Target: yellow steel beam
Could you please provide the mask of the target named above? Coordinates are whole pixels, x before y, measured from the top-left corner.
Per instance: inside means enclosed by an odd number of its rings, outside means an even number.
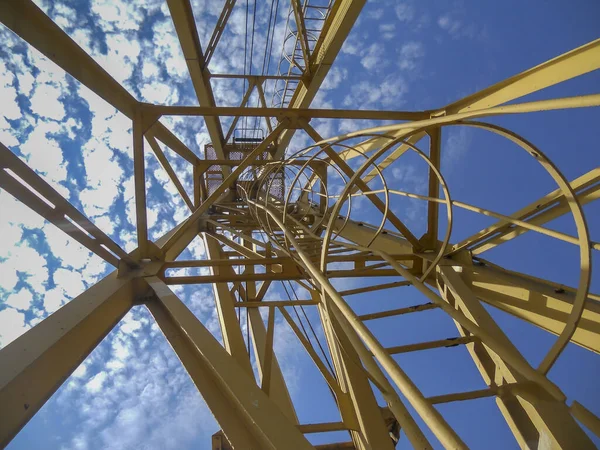
[[[189,0],[167,0],[167,2],[170,12],[188,68],[193,85],[200,105],[202,106],[215,107],[215,101],[209,79],[205,75],[206,66],[191,6]],[[224,158],[223,144],[224,145],[222,130],[220,122],[217,117],[205,116],[204,118],[208,132],[215,150],[218,157]]]
[[[463,272],[463,278],[478,298],[489,304],[537,326],[556,335],[561,333],[570,314],[575,292],[560,285],[508,271],[488,265],[484,266],[465,266]],[[600,353],[600,301],[588,297],[582,317],[571,341],[589,350]]]
[[[146,136],[153,136],[177,154],[192,164],[197,165],[201,160],[176,136],[160,122],[155,122],[146,132]]]
[[[135,205],[138,248],[142,257],[146,256],[148,249],[147,209],[146,206],[146,185],[145,162],[144,149],[143,114],[141,110],[137,110],[133,122],[133,149],[134,171]]]
[[[397,287],[407,286],[412,283],[405,281],[397,281],[399,282],[384,283],[368,286],[361,288],[352,289],[348,290],[340,291],[340,295],[346,296],[350,295],[354,295],[367,292],[372,292],[380,290],[391,289]]]
[[[455,114],[495,107],[509,102],[513,100],[600,68],[600,39],[598,39],[503,81],[442,108],[437,113],[432,113],[432,117],[451,116]],[[366,141],[358,147],[366,153],[384,145],[389,139],[381,138],[374,138]],[[552,100],[547,102],[539,102],[537,108],[521,108],[521,112],[532,112],[546,109],[553,104]],[[411,131],[407,128],[389,133],[391,137],[398,137],[406,134]],[[518,108],[503,109],[506,113],[517,112]],[[565,103],[560,107],[574,107],[569,103]],[[414,136],[416,142],[426,134],[421,133],[418,139]],[[399,157],[403,152],[397,152],[395,157]],[[390,155],[392,161],[388,161],[387,166],[395,159]],[[355,153],[349,157],[359,156]],[[415,128],[421,125],[415,123]]]
[[[423,240],[426,249],[436,249],[438,241],[439,217],[439,204],[436,202],[428,202],[427,217],[427,230]],[[435,128],[429,131],[430,145],[430,150],[429,157],[431,162],[439,171],[441,159],[441,148],[442,132],[441,128]],[[439,191],[440,185],[439,180],[434,171],[430,168],[428,176],[428,196],[436,198],[439,196]]]
[[[332,304],[339,308],[340,314],[352,327],[385,370],[401,392],[406,397],[422,418],[426,419],[431,430],[445,446],[453,448],[466,448],[465,444],[452,428],[448,424],[438,411],[433,408],[413,382],[399,366],[397,362],[392,358],[374,335],[362,322],[331,284],[327,276],[316,267],[299,245],[295,237],[285,226],[277,214],[265,208],[265,210],[280,230],[284,232],[285,236],[291,245],[296,249],[298,257],[302,262],[314,281],[318,284],[331,300]],[[400,274],[409,280],[415,280],[408,271],[399,267],[390,257],[389,261]],[[433,302],[444,302],[429,290],[428,294],[433,294]],[[247,200],[252,206],[261,207],[258,203]]]
[[[250,153],[246,157],[223,181],[215,190],[192,214],[174,233],[165,244],[161,248],[162,253],[166,252],[187,232],[196,225],[201,216],[206,213],[212,204],[219,199],[234,182],[237,181],[238,176],[255,160],[257,156],[264,152],[268,147],[277,137],[282,130],[287,126],[287,122],[283,122],[276,127],[270,135]]]
[[[390,411],[396,419],[414,448],[425,449],[429,449],[433,448],[400,398],[396,390],[385,375],[380,367],[375,360],[373,355],[367,348],[348,321],[341,316],[338,309],[333,305],[328,305],[338,317],[339,323],[344,332],[344,334],[352,345],[371,381],[380,391]],[[330,320],[326,316],[325,320]]]
[[[298,419],[286,383],[273,347],[273,337],[275,313],[275,309],[270,309],[269,314],[268,328],[266,330],[262,317],[258,308],[249,308],[247,312],[248,316],[254,350],[258,363],[257,365],[262,387],[271,399],[280,409],[283,414],[293,423],[298,424]]]
[[[310,63],[310,47],[309,47],[307,31],[305,25],[302,9],[302,5],[301,5],[299,0],[291,0],[295,23],[296,23],[296,40],[300,41],[301,48],[303,56],[305,63],[304,72],[304,76],[309,77],[311,72]]]
[[[93,58],[82,49],[31,0],[5,0],[0,9],[0,21],[20,37],[88,88],[126,116],[133,120],[138,103],[134,97],[102,68]],[[198,158],[188,148],[184,149],[179,145],[170,145],[174,137],[164,125],[156,123],[156,137],[161,140],[187,160],[192,162]]]
[[[391,354],[397,354],[439,348],[447,348],[470,343],[477,340],[476,336],[468,335],[469,336],[464,336],[432,341],[404,345],[400,346],[388,347],[386,350]]]
[[[570,313],[574,296],[574,289],[561,285],[511,272],[486,262],[486,266],[470,266],[465,268],[464,279],[481,300],[542,328],[554,334],[560,334],[564,327]],[[585,306],[581,320],[571,341],[592,351],[600,353],[600,301],[591,293]],[[375,250],[401,252],[407,251],[407,242],[399,236],[388,234],[379,236],[370,247]],[[359,227],[355,223],[349,222],[339,235],[360,245],[369,241],[374,231],[365,226]]]
[[[215,116],[232,117],[275,117],[279,119],[287,118],[294,119],[300,118],[307,119],[319,118],[324,119],[391,120],[397,121],[422,120],[430,118],[430,111],[392,111],[370,110],[354,110],[306,108],[298,108],[294,109],[284,108],[254,107],[243,107],[248,102],[243,99],[239,106],[228,107],[224,106],[177,106],[157,105],[144,103],[143,108],[146,112],[157,115],[180,116],[200,116],[211,117]],[[248,96],[254,86],[261,86],[255,79],[250,78],[250,87],[246,92],[244,97]]]
[[[125,251],[78,210],[6,147],[0,143],[0,187],[5,190],[94,253],[117,268],[120,259],[133,268],[137,264]]]
[[[319,371],[334,394],[338,402],[342,402],[341,398],[345,395],[340,388],[338,382],[325,364],[310,342],[302,332],[292,317],[283,306],[279,306],[279,311],[306,351]]]
[[[313,448],[296,427],[255,383],[254,380],[220,344],[184,304],[157,277],[147,277],[147,281],[157,297],[146,304],[184,365],[232,445],[236,448],[274,449],[279,448],[306,450]]]
[[[133,306],[137,289],[129,277],[119,278],[113,273],[74,299],[11,343],[0,350],[0,441],[0,447],[5,447],[9,442],[91,352],[129,310]]]
[[[356,350],[334,317],[326,311],[325,306],[320,306],[319,310],[324,331],[332,357],[334,367],[339,384],[349,395],[358,426],[350,427],[353,441],[357,449],[393,449],[394,446],[388,432],[384,419],[370,383]]]
[[[448,114],[458,113],[470,110],[483,109],[503,104],[516,99],[600,68],[600,38],[554,58],[480,91],[448,105],[442,109]]]
[[[407,307],[373,313],[360,315],[359,318],[364,321],[367,320],[372,320],[382,318],[390,317],[416,312],[424,311],[440,307],[432,303],[423,304]]]
[[[23,39],[80,82],[128,117],[133,118],[134,113],[137,102],[133,96],[115,80],[89,55],[82,49],[31,0],[4,0],[0,9],[0,21]]]
[[[226,282],[213,283],[213,289],[217,313],[222,334],[225,348],[232,356],[243,370],[253,377],[253,371],[250,362],[249,354],[244,339],[235,311],[235,302]],[[204,242],[208,259],[222,259],[221,254],[221,245],[212,237],[204,234]],[[216,266],[212,268],[213,275],[231,275],[227,268],[233,273],[232,267],[222,267]]]
[[[221,283],[234,283],[240,281],[244,282],[251,281],[258,281],[297,280],[305,280],[309,278],[307,274],[296,272],[289,272],[285,271],[282,273],[251,273],[229,274],[210,275],[188,276],[165,276],[164,280],[167,285],[188,284]],[[340,278],[384,277],[398,277],[398,273],[392,269],[365,270],[357,273],[355,268],[343,270],[331,270],[326,272],[327,277],[331,279]]]
[[[346,425],[342,422],[331,422],[327,423],[323,423],[305,424],[298,425],[298,429],[302,432],[306,434],[313,433],[317,433],[337,431],[342,431],[347,430]]]
[[[345,40],[357,19],[367,0],[335,0],[319,36],[311,57],[310,71],[311,75],[309,79],[302,79],[299,83],[289,104],[289,109],[308,108],[312,102],[331,67]],[[294,134],[295,130],[286,130],[278,141],[278,149],[274,155],[274,159],[281,159]]]
[[[177,175],[158,144],[153,136],[146,135],[146,137],[153,151],[159,162],[175,186],[180,195],[191,211],[195,209],[194,205],[189,197]]]
[[[570,410],[573,416],[583,424],[598,437],[600,437],[600,419],[590,411],[578,402],[575,400],[570,408]]]
[[[420,248],[419,242],[409,229],[404,224],[394,213],[387,209],[386,204],[377,195],[371,194],[364,194],[382,214],[387,213],[387,220],[394,225],[403,236],[415,247]],[[355,172],[330,146],[323,146],[325,153],[342,172],[349,178],[353,176]],[[305,122],[304,129],[311,138],[316,142],[320,142],[323,140],[316,130],[309,124]],[[360,177],[356,181],[356,187],[364,193],[372,190]]]
[[[240,117],[244,110],[249,108],[245,108],[253,91],[256,84],[255,80],[251,79],[248,84],[249,84],[247,89],[240,103],[238,110],[240,111],[240,115],[234,116],[226,136],[225,135],[224,143],[227,143],[233,134]],[[216,109],[221,109],[219,108],[213,108]]]
[[[224,31],[226,25],[230,17],[236,2],[236,0],[226,0],[221,13],[213,31],[212,35],[206,50],[204,57],[204,67],[207,68],[219,42],[221,38]]]
[[[480,254],[527,232],[527,228],[513,226],[505,221],[500,221],[452,246],[452,254],[466,248],[470,249],[475,255]],[[533,225],[540,226],[569,212],[570,209],[561,190],[557,189],[509,216],[520,221],[526,221]],[[582,205],[592,202],[600,198],[600,168],[596,168],[573,180],[570,184]]]
[[[238,302],[234,305],[237,307],[256,308],[266,307],[269,308],[284,306],[306,306],[317,305],[318,302],[311,300],[286,300],[278,301],[270,300],[268,301],[246,301]]]
[[[263,87],[262,82],[263,81],[258,81],[256,86],[262,108],[268,108]],[[269,133],[271,133],[273,129],[270,116],[266,116],[268,117],[264,117]]]
[[[440,404],[459,401],[463,401],[496,396],[497,394],[497,388],[488,388],[477,390],[464,392],[454,393],[428,397],[427,399],[430,403],[435,404]]]
[[[593,448],[592,442],[574,420],[564,402],[553,397],[540,385],[532,387],[531,383],[521,386],[524,381],[532,381],[518,373],[497,354],[489,348],[484,339],[481,347],[477,342],[467,347],[476,365],[485,381],[492,389],[499,386],[502,391],[497,399],[497,403],[520,445],[529,448],[547,444],[552,448]],[[440,290],[447,301],[479,326],[484,328],[505,350],[517,355],[521,360],[525,360],[517,349],[503,332],[463,280],[464,272],[462,276],[451,266],[440,266],[439,268],[445,287]],[[466,329],[457,323],[457,327],[463,336],[467,334]],[[517,389],[513,383],[520,383]],[[508,385],[511,389],[503,389]]]

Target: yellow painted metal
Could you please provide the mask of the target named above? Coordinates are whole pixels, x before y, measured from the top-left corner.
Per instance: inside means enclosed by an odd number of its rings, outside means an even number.
[[[427,231],[423,239],[425,248],[436,249],[438,241],[439,217],[439,204],[436,202],[429,202],[427,206]],[[430,150],[429,157],[433,165],[439,170],[441,169],[440,165],[441,159],[441,143],[442,137],[441,128],[435,128],[429,131],[430,145]],[[439,183],[439,179],[433,170],[429,170],[428,179],[428,197],[438,198],[440,188]]]
[[[147,256],[148,248],[148,234],[147,219],[146,196],[146,184],[145,161],[144,151],[143,114],[142,110],[136,110],[133,122],[133,149],[134,171],[134,187],[135,201],[136,221],[138,248],[142,257]]]
[[[600,437],[600,419],[596,416],[590,411],[578,402],[574,401],[570,409],[573,416],[587,427],[591,431],[597,436]]]
[[[350,429],[353,441],[357,449],[393,448],[386,429],[384,420],[365,372],[362,368],[356,351],[345,335],[341,331],[341,327],[326,309],[321,298],[318,308],[325,336],[328,336],[327,341],[335,374],[340,390],[345,393],[346,398],[341,394],[337,394],[338,404],[343,420]],[[313,290],[312,294],[315,300],[320,298],[317,292]],[[345,409],[343,405],[345,399],[349,400]]]
[[[527,379],[513,369],[514,365],[509,364],[488,346],[475,344],[467,347],[486,383],[492,388],[498,387],[503,388],[508,383],[511,388],[507,391],[498,392],[497,402],[504,416],[521,446],[527,448],[549,445],[553,448],[568,448],[576,442],[573,448],[593,448],[593,444],[572,418],[563,399],[558,399],[549,394],[546,387],[541,384],[531,388],[521,383]],[[442,265],[439,269],[445,288],[440,290],[447,301],[488,332],[498,342],[524,361],[522,356],[470,290],[454,267]],[[466,334],[466,329],[456,322],[458,328],[462,335]],[[558,430],[556,425],[560,421],[562,430]],[[520,383],[517,389],[513,383]]]
[[[269,310],[269,317],[266,331],[260,311],[256,308],[248,308],[248,315],[254,352],[258,362],[257,366],[261,380],[261,385],[267,394],[288,418],[292,422],[298,424],[298,419],[295,410],[287,385],[276,356],[273,349],[275,309],[273,308]]]
[[[557,189],[511,215],[511,218],[527,222],[533,225],[542,225],[568,212],[568,205],[561,190]],[[503,220],[458,243],[452,247],[453,253],[467,247],[476,255],[480,254],[525,233],[528,228],[517,228],[508,226]],[[576,193],[581,205],[600,199],[600,168],[595,168],[570,183],[572,188]]]
[[[205,62],[191,5],[189,0],[167,0],[168,7],[178,36],[181,47],[198,101],[201,106],[214,107],[215,101],[210,82],[205,75]],[[206,116],[204,119],[213,145],[218,157],[224,157],[223,145],[224,145],[223,135],[220,122],[218,118]]]
[[[438,411],[431,406],[413,382],[402,370],[372,333],[362,322],[335,289],[324,274],[315,266],[298,245],[295,238],[276,215],[267,210],[272,219],[285,234],[287,238],[297,250],[298,255],[313,278],[328,295],[344,317],[359,335],[376,358],[412,405],[428,424],[436,436],[445,446],[453,448],[466,448],[465,444],[451,427],[447,423]]]
[[[137,263],[117,244],[68,201],[64,198],[49,184],[45,181],[5,146],[0,143],[0,187],[6,191],[90,250],[114,266],[118,267],[120,259],[129,266],[134,267]]]
[[[140,291],[130,277],[118,278],[115,272],[93,286],[8,345],[0,350],[0,447],[6,446],[19,431],[92,351],[130,309],[134,305],[136,296]]]
[[[446,114],[460,113],[469,110],[484,109],[503,104],[516,99],[600,68],[600,38],[576,49],[570,51],[521,73],[502,81],[472,95],[466,97],[443,108]]]
[[[268,397],[256,384],[254,380],[218,342],[185,305],[156,276],[145,279],[156,294],[156,299],[148,302],[148,307],[206,401],[229,440],[235,448],[277,449],[281,448],[298,449],[311,449],[312,447],[296,427],[271,401]]]
[[[388,230],[381,234],[371,225],[335,219],[332,224],[341,237],[357,244],[361,251],[348,253],[347,245],[332,246],[328,262],[352,265],[350,270],[321,271],[317,268],[319,243],[310,233],[295,235],[281,223],[277,224],[296,249],[293,255],[253,237],[262,226],[251,220],[230,189],[247,167],[268,167],[273,161],[255,161],[266,150],[281,159],[296,129],[304,127],[320,146],[328,145],[307,123],[312,118],[332,118],[410,121],[347,134],[365,141],[339,154],[329,148],[327,164],[333,163],[351,179],[355,174],[346,161],[385,145],[390,139],[405,136],[412,146],[429,133],[431,141],[430,162],[439,169],[441,150],[441,127],[474,118],[600,105],[600,94],[506,105],[510,101],[600,68],[600,39],[588,44],[442,108],[426,111],[361,111],[308,109],[364,4],[364,0],[335,0],[312,54],[307,43],[299,1],[291,0],[307,67],[288,108],[267,108],[263,83],[268,79],[291,79],[287,77],[228,74],[211,75],[207,69],[236,0],[227,0],[204,57],[189,0],[167,0],[200,106],[164,106],[139,103],[38,8],[31,0],[5,0],[0,9],[0,22],[133,121],[135,190],[138,247],[130,256],[34,174],[8,161],[16,158],[5,146],[0,147],[0,181],[4,188],[119,269],[2,350],[0,360],[0,445],[5,445],[31,417],[150,286],[156,296],[147,305],[235,448],[313,448],[301,433],[348,430],[354,442],[331,444],[359,449],[385,449],[394,446],[370,383],[377,387],[414,447],[432,447],[394,389],[398,387],[446,448],[464,448],[462,440],[434,408],[434,404],[493,396],[521,447],[593,448],[573,416],[598,435],[599,419],[577,402],[568,408],[563,394],[544,374],[569,340],[593,352],[600,353],[600,296],[592,294],[585,296],[575,289],[509,271],[482,260],[474,266],[466,249],[477,255],[531,230],[579,244],[582,240],[542,227],[545,223],[599,197],[598,168],[508,217],[456,201],[451,204],[499,218],[499,222],[457,244],[424,282],[440,287],[440,298],[417,278],[438,262],[430,252],[419,253],[419,246],[432,251],[437,245],[439,179],[430,173],[427,196],[394,192],[428,201],[428,229],[420,243],[403,223],[389,215],[390,221],[406,237]],[[300,425],[273,348],[275,317],[277,309],[295,333],[333,391],[342,422]],[[445,347],[459,343],[465,345],[489,388],[425,398],[389,354]],[[148,241],[145,192],[144,135],[192,214],[155,244]],[[455,340],[425,342],[385,349],[363,322],[436,308],[447,313],[455,322],[461,336]],[[490,317],[480,300],[561,337],[539,371],[534,370]],[[225,349],[218,343],[165,284],[213,282]],[[342,296],[413,285],[433,303],[357,316]],[[241,161],[226,160],[223,148],[236,123],[224,139],[219,117],[265,117],[270,135]],[[204,162],[159,121],[165,114],[203,116],[218,159]],[[285,309],[289,306],[317,306],[334,368],[333,374]],[[243,78],[249,81],[249,89],[237,108],[216,106],[209,78]],[[411,147],[401,142],[353,185],[353,194],[366,193],[381,211],[387,208],[366,185]],[[274,280],[296,280],[315,297],[311,300],[262,301]],[[193,203],[157,142],[161,142],[191,164],[195,173]],[[233,250],[225,252],[217,241],[207,236],[208,261],[173,261],[200,232],[210,233]],[[403,280],[337,292],[329,281],[336,277],[398,277]],[[246,311],[260,379],[257,384],[235,308]],[[224,174],[224,182],[209,195],[200,177],[210,165],[218,165]],[[164,277],[165,270],[177,267],[211,267],[213,276]],[[262,107],[246,107],[255,86]],[[322,188],[318,214],[327,215],[326,191]],[[269,312],[266,329],[260,311],[265,306]],[[37,192],[33,192],[10,173],[10,169]],[[327,165],[314,169],[326,178]],[[270,118],[280,120],[273,131]],[[73,222],[86,231],[73,231]],[[309,208],[305,194],[300,203]],[[585,221],[576,216],[578,228]],[[265,266],[264,274],[254,266]]]
[[[221,14],[218,19],[216,25],[208,45],[204,57],[204,67],[208,67],[210,61],[223,34],[226,25],[233,11],[233,7],[235,6],[236,0],[226,0],[222,10]]]
[[[311,56],[310,72],[311,76],[309,80],[301,80],[296,89],[289,105],[289,109],[308,108],[312,102],[331,67],[352,27],[367,0],[334,0],[330,11]],[[286,130],[279,139],[278,148],[274,155],[274,159],[280,159],[283,155],[293,136],[295,130]]]
[[[479,265],[465,268],[463,272],[464,279],[477,297],[489,304],[512,314],[554,334],[559,334],[564,327],[569,314],[572,309],[574,297],[573,291],[563,286],[556,284],[510,272],[497,267]],[[600,302],[591,298],[587,298],[580,323],[573,336],[571,341],[589,350],[600,353]]]
[[[153,136],[145,135],[153,151],[159,162],[175,186],[177,190],[186,204],[191,211],[195,210],[194,205],[190,199],[189,196],[183,187],[179,179],[168,160],[166,158],[162,150],[158,144]]]
[[[195,225],[200,217],[207,212],[210,206],[221,197],[230,186],[236,181],[238,176],[243,172],[245,168],[249,166],[255,158],[266,150],[269,145],[278,137],[280,132],[286,128],[286,122],[284,121],[278,125],[268,137],[251,152],[246,157],[223,181],[215,190],[192,214],[174,234],[168,240],[161,249],[164,253],[169,250],[183,234]]]
[[[249,356],[240,325],[239,325],[235,310],[234,298],[230,292],[227,283],[222,282],[213,284],[213,289],[219,322],[225,348],[233,357],[239,365],[248,375],[253,376],[253,371],[250,362]],[[209,236],[204,235],[204,243],[207,254],[210,259],[222,259],[221,254],[221,246],[216,240]],[[214,275],[218,275],[223,271],[229,270],[233,271],[232,267],[214,267],[212,270]]]
[[[252,77],[239,107],[233,107],[221,106],[217,107],[199,106],[172,106],[143,104],[142,108],[149,113],[160,115],[178,116],[231,117],[275,117],[279,119],[311,119],[315,118],[328,119],[357,119],[406,121],[407,120],[424,120],[430,118],[430,111],[394,111],[366,110],[353,110],[306,108],[298,108],[294,109],[284,108],[252,107],[244,107],[254,87],[260,86],[256,80],[257,77]],[[227,136],[231,136],[231,129]]]

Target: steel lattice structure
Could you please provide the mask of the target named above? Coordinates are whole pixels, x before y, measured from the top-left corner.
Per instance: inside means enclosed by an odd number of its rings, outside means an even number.
[[[437,404],[492,396],[521,448],[595,448],[576,419],[600,436],[600,420],[578,402],[571,402],[546,375],[570,341],[594,353],[600,352],[600,296],[589,292],[592,254],[600,245],[590,239],[582,206],[600,197],[600,168],[569,181],[538,147],[511,131],[479,120],[491,116],[600,106],[600,94],[520,103],[513,100],[600,68],[600,40],[594,41],[444,107],[418,112],[309,109],[310,105],[366,0],[290,1],[285,52],[276,75],[212,75],[207,68],[236,2],[227,0],[205,53],[201,48],[189,0],[167,0],[169,8],[200,106],[162,106],[138,102],[30,0],[4,0],[0,5],[0,21],[36,49],[132,120],[138,249],[128,254],[7,148],[0,144],[0,186],[117,269],[0,351],[0,444],[6,445],[132,307],[143,303],[151,312],[223,430],[212,438],[214,449],[315,449],[304,436],[309,433],[348,430],[348,442],[325,444],[316,448],[393,449],[400,434],[416,448],[432,448],[409,405],[445,448],[467,448],[461,438],[436,409]],[[475,127],[514,143],[552,177],[558,189],[509,216],[453,199],[440,168],[444,127]],[[307,351],[329,387],[339,409],[341,421],[300,425],[273,347],[275,313],[283,316]],[[508,270],[480,257],[482,253],[526,233],[540,233],[579,247],[580,284],[569,287]],[[488,388],[426,398],[392,355],[464,344]],[[143,152],[152,150],[190,209],[189,217],[155,243],[148,240]],[[365,324],[386,317],[397,317],[435,309],[442,311],[457,325],[458,338],[385,348]],[[557,336],[539,367],[532,367],[482,305],[493,306]],[[224,344],[220,344],[168,286],[212,282]],[[347,303],[348,296],[411,286],[429,301],[359,316]],[[158,120],[165,115],[203,116],[212,141],[201,160]],[[429,174],[425,195],[390,188],[385,169],[410,152],[426,163]],[[395,123],[324,140],[309,123],[312,118],[387,119]],[[391,204],[395,197],[417,198],[427,204],[427,233],[418,238],[395,214]],[[216,106],[209,80],[218,77],[248,79],[248,89],[238,108]],[[496,219],[496,223],[459,242],[452,242],[453,213],[460,208]],[[288,311],[295,306],[317,309],[328,351],[320,354]],[[194,167],[194,197],[190,198],[160,147],[159,141]],[[311,299],[264,300],[271,283],[286,280],[310,293]],[[267,136],[235,139],[236,124],[241,117],[267,118]],[[204,237],[208,260],[175,260],[196,236]],[[287,157],[284,152],[296,130],[304,129],[316,144]],[[543,226],[563,214],[572,214],[578,232],[574,237]],[[357,277],[374,280],[369,286],[339,292],[330,281],[339,277]],[[253,345],[246,345],[235,309],[247,312]],[[370,204],[380,215],[364,220],[352,205],[360,201]],[[210,268],[211,274],[175,276],[168,272],[178,268]],[[269,108],[262,85],[269,79],[279,83]],[[256,87],[262,107],[248,107],[248,99]],[[221,117],[235,117],[227,134],[222,133]],[[252,352],[260,369],[257,381],[249,359]],[[385,399],[386,407],[379,406],[375,391]],[[268,310],[266,324],[259,309]]]

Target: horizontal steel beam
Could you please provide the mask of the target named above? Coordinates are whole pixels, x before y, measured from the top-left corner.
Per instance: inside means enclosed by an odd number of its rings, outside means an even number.
[[[235,307],[257,308],[264,307],[271,307],[302,306],[310,306],[319,304],[319,302],[311,300],[290,300],[276,301],[270,300],[272,301],[245,301],[234,303]]]
[[[253,117],[302,118],[310,119],[314,118],[329,119],[357,119],[407,121],[429,119],[430,113],[426,111],[393,111],[371,110],[346,110],[324,109],[303,109],[248,107],[168,106],[147,104],[143,104],[144,111],[154,114],[169,116],[195,116],[214,117],[218,116],[231,117]]]
[[[368,320],[372,320],[381,318],[392,317],[411,313],[416,312],[424,311],[438,308],[439,306],[433,303],[425,303],[427,304],[416,305],[408,307],[384,311],[373,313],[361,315],[359,317],[362,321]]]
[[[244,273],[233,275],[211,275],[189,276],[165,276],[164,280],[167,285],[190,284],[217,283],[233,283],[239,281],[263,281],[267,280],[271,281],[284,280],[300,280],[309,279],[308,275],[297,273]],[[358,273],[354,270],[348,270],[330,271],[326,272],[327,278],[351,278],[374,277],[398,277],[398,272],[390,269],[380,269],[378,270],[362,271]]]
[[[433,341],[390,347],[386,349],[389,354],[398,354],[431,349],[452,347],[473,342],[478,339],[473,336],[460,336],[462,337],[457,337]]]

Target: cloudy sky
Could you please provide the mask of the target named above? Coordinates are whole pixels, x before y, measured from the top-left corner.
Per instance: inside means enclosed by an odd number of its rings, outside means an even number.
[[[413,110],[435,108],[597,38],[600,7],[596,1],[522,3],[517,1],[493,2],[437,1],[424,2],[369,0],[314,102],[314,107]],[[0,24],[0,140],[128,252],[136,247],[130,121]],[[48,448],[210,448],[210,435],[219,428],[146,309],[136,306],[85,361],[9,446],[15,449]],[[138,100],[160,104],[197,104],[165,0],[36,0],[39,6]],[[110,266],[0,189],[0,347],[5,346],[112,270]],[[517,150],[478,131],[458,128],[444,131],[443,168],[454,198],[509,214],[555,188],[548,176],[518,154]],[[596,109],[493,119],[534,141],[572,180],[600,164],[600,111]],[[324,384],[288,329],[277,319],[276,348],[302,423],[339,420]],[[492,251],[490,258],[511,268],[572,285],[577,284],[576,250],[545,238],[530,236]],[[399,361],[427,396],[485,387],[463,349],[404,355]],[[439,408],[472,447],[512,448],[516,446],[491,398]],[[153,155],[146,152],[149,238],[156,239],[190,213]],[[600,415],[600,395],[594,375],[600,372],[600,360],[571,345],[550,374],[569,396]],[[246,34],[246,1],[239,1],[209,67],[213,73],[242,73],[249,68],[249,44]],[[402,334],[391,324],[381,324],[376,333],[387,346],[456,336],[454,324],[434,311],[413,316]],[[532,363],[538,363],[555,338],[500,313],[493,315]],[[173,287],[177,293],[219,340],[220,334],[210,287]],[[163,119],[198,156],[209,139],[204,123],[196,118]],[[261,73],[270,39],[266,33],[271,1],[257,4],[252,72]],[[201,41],[205,48],[224,1],[192,0]],[[535,95],[530,99],[596,93],[600,78],[596,72]],[[426,172],[410,159],[389,168],[389,179],[414,192],[422,188]],[[281,2],[277,13],[268,73],[276,73],[288,10],[287,2]],[[217,105],[237,105],[245,88],[240,82],[214,81]],[[417,233],[424,231],[424,204],[409,202],[397,205],[395,210]],[[376,123],[320,120],[312,123],[325,138]],[[454,242],[490,223],[483,218],[458,213]],[[397,294],[382,294],[376,307],[362,297],[351,304],[360,314],[395,304]],[[165,151],[188,192],[192,192],[191,168],[180,157]],[[593,240],[599,241],[600,212],[594,204],[585,207]],[[204,258],[203,244],[196,239],[181,257]],[[423,302],[416,292],[404,290],[403,306]],[[554,228],[573,233],[572,218],[552,222]],[[299,132],[291,146],[295,149],[311,143],[307,136]],[[600,271],[595,268],[592,291],[600,291]],[[282,295],[283,289],[277,285],[270,295]],[[440,376],[449,367],[456,369],[448,376]],[[271,101],[273,87],[267,86],[267,98]],[[405,438],[398,447],[408,448]]]

